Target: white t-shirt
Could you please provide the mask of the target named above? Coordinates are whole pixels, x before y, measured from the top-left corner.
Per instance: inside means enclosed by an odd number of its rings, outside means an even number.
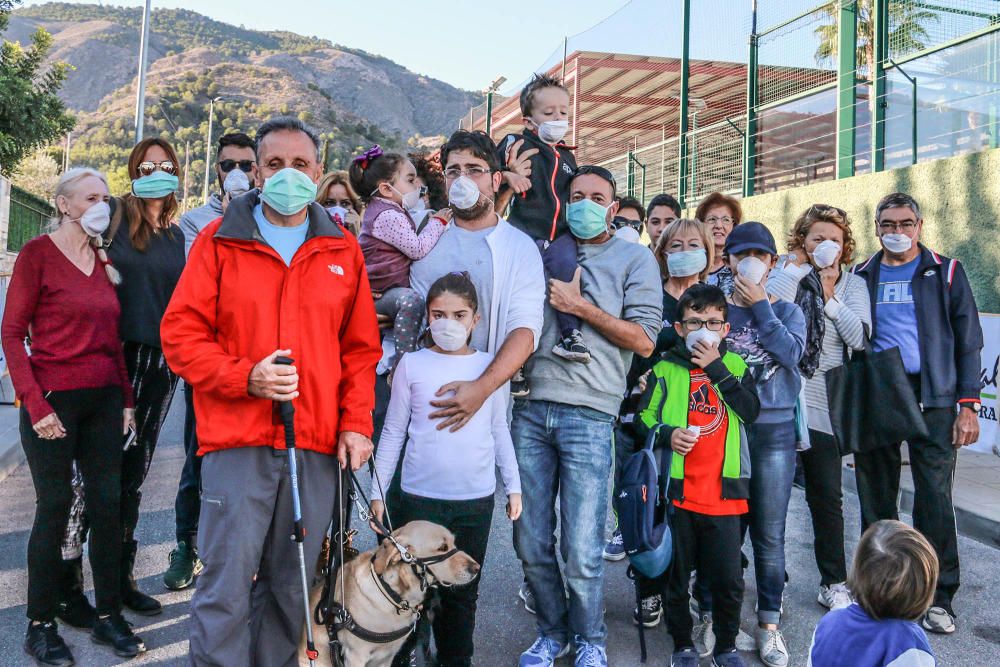
[[[498,390],[489,396],[479,411],[459,431],[437,430],[440,420],[430,420],[428,415],[436,409],[430,403],[441,386],[454,381],[472,381],[479,377],[493,359],[492,355],[479,351],[466,355],[445,354],[428,349],[404,354],[395,370],[390,401],[376,456],[375,466],[383,487],[387,488],[394,473],[405,439],[409,438],[403,463],[401,485],[406,493],[423,497],[448,500],[471,500],[494,495],[496,483],[495,467],[499,467],[506,494],[520,493],[519,474],[508,424],[505,392]],[[374,485],[373,494],[379,498],[378,485]]]

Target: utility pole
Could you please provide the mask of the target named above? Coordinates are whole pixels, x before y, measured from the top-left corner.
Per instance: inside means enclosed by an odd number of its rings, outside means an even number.
[[[205,159],[205,175],[203,197],[205,203],[208,203],[209,197],[209,188],[211,168],[212,136],[213,131],[214,105],[215,102],[223,99],[223,96],[217,96],[210,101],[209,122],[206,140]]]
[[[64,153],[63,162],[63,172],[68,171],[71,163],[70,159],[71,139],[71,132],[67,132],[66,136]]]
[[[143,138],[146,79],[146,74],[148,58],[148,48],[151,13],[151,0],[146,0],[142,25],[139,60],[139,70],[135,116],[136,143],[140,142]]]
[[[501,85],[506,82],[506,77],[502,76],[499,76],[492,82],[485,92],[486,94],[486,110],[485,131],[487,135],[491,135],[492,125],[493,101],[493,95]]]
[[[182,212],[187,212],[187,202],[189,179],[190,146],[189,139],[185,144],[184,178],[182,194]]]

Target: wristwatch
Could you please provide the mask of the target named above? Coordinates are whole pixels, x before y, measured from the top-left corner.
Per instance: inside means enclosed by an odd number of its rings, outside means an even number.
[[[960,401],[959,403],[960,407],[967,408],[978,414],[982,405],[979,401],[971,400],[967,400],[965,401]]]

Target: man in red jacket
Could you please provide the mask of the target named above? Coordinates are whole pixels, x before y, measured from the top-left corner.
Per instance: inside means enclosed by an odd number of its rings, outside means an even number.
[[[262,187],[231,201],[223,217],[209,224],[197,238],[160,328],[164,352],[170,367],[193,387],[203,479],[198,545],[204,567],[191,608],[190,656],[195,665],[295,665],[303,627],[303,604],[294,543],[289,538],[293,523],[284,434],[274,403],[294,400],[306,563],[316,562],[327,526],[333,516],[340,468],[358,468],[370,457],[375,368],[381,352],[374,308],[360,247],[314,200],[320,173],[317,136],[295,118],[275,118],[264,123],[256,133],[256,149]],[[294,357],[294,366],[276,365],[277,356]]]

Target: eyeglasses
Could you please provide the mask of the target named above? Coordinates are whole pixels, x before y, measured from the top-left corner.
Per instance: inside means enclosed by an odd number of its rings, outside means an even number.
[[[611,221],[611,225],[617,230],[618,230],[624,227],[631,227],[637,231],[640,231],[642,226],[642,222],[622,218],[620,219],[616,217]]]
[[[703,320],[695,318],[690,318],[681,322],[685,329],[689,331],[695,331],[700,329],[704,326],[711,331],[720,331],[726,322],[722,320]]]
[[[878,225],[880,230],[884,233],[892,233],[901,231],[905,233],[911,233],[916,229],[917,223],[910,221],[903,221],[898,223],[890,222],[882,222]]]
[[[721,224],[725,226],[732,226],[734,223],[734,218],[727,216],[717,217],[719,216],[711,216],[705,219],[705,223],[709,225]]]
[[[219,160],[217,164],[222,172],[227,173],[239,166],[240,170],[246,173],[250,173],[256,161],[252,160],[239,160],[225,159],[223,160]]]
[[[141,162],[138,166],[139,173],[144,176],[148,176],[158,170],[160,170],[168,174],[174,174],[176,171],[176,165],[170,160],[161,162],[145,161]]]
[[[613,194],[617,192],[617,188],[616,181],[612,173],[604,167],[593,165],[583,165],[585,166],[578,167],[575,173],[575,176],[590,174],[595,175],[611,184],[612,188]]]
[[[487,167],[469,167],[464,169],[457,167],[452,167],[444,170],[445,177],[449,179],[456,179],[463,175],[467,176],[474,179],[493,172],[493,170]],[[422,190],[421,195],[425,194]],[[421,189],[426,191],[426,188]]]

